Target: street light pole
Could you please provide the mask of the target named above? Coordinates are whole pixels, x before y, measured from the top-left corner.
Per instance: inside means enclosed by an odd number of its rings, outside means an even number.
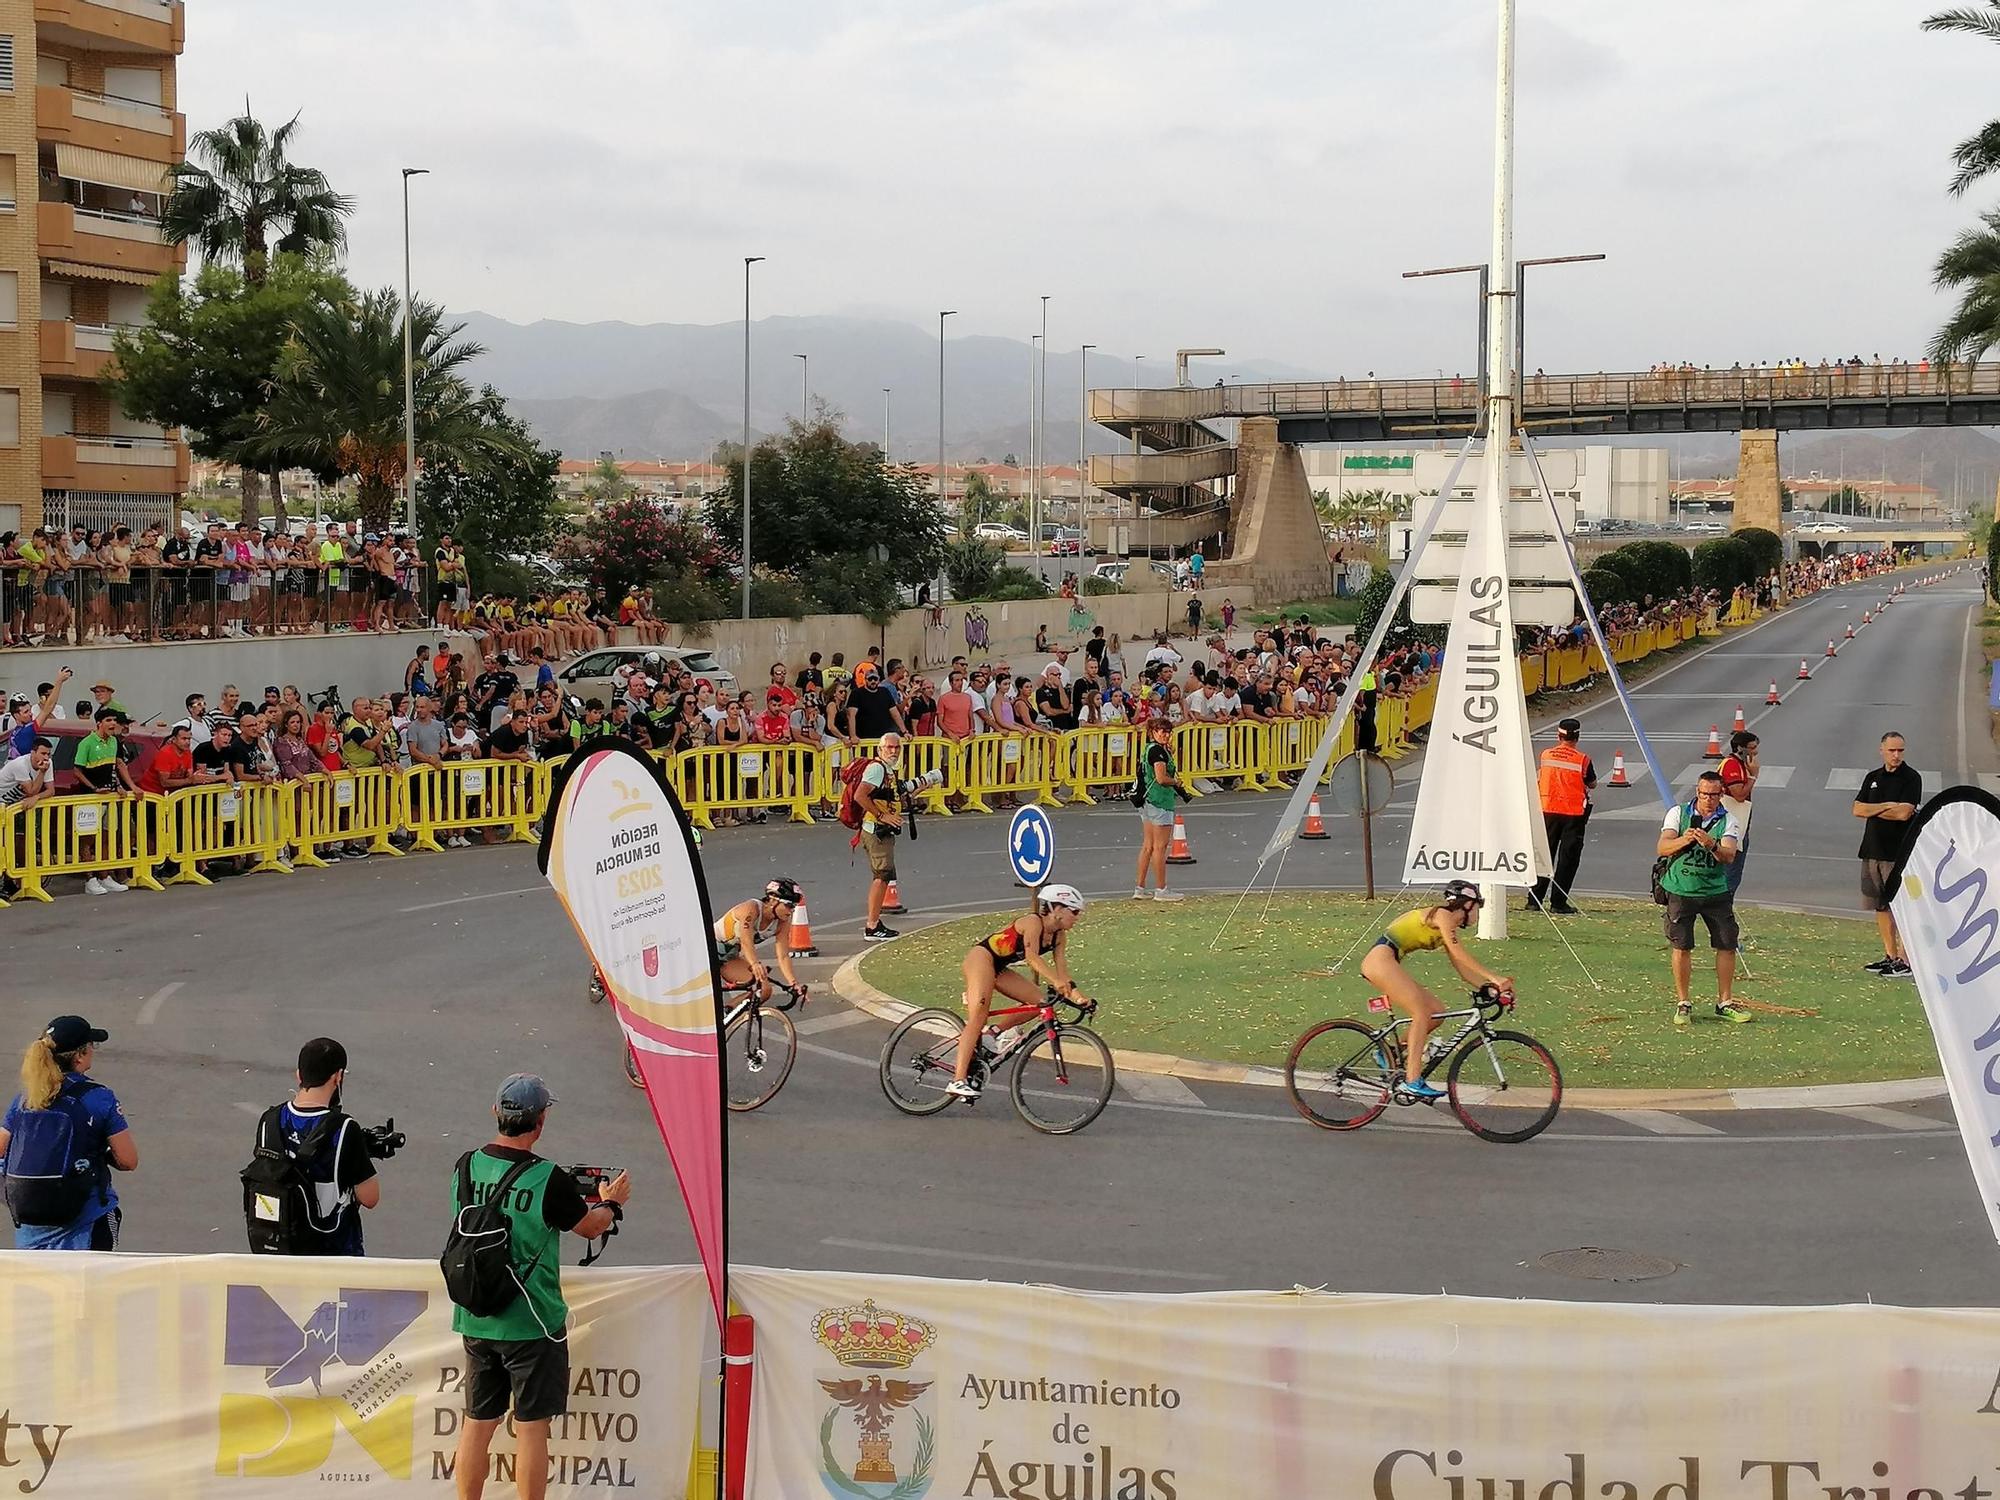
[[[1038,550],[1040,545],[1042,520],[1046,505],[1047,434],[1046,415],[1048,343],[1047,329],[1049,294],[1040,296],[1041,310],[1041,325],[1036,407],[1038,436],[1033,485],[1036,499],[1034,533]]]
[[[1040,436],[1039,429],[1040,335],[1030,335],[1030,372],[1031,380],[1030,403],[1030,451],[1027,464],[1030,490],[1028,507],[1030,542],[1030,557],[1035,560],[1033,566],[1039,577],[1040,541],[1040,524],[1038,498],[1035,475]]]
[[[748,620],[751,615],[751,453],[750,442],[751,376],[751,266],[766,259],[761,256],[746,256],[744,260],[745,309],[743,355],[742,483],[742,540],[741,551],[742,585],[742,618]]]
[[[1077,500],[1080,531],[1087,531],[1088,520],[1087,501],[1087,430],[1089,423],[1088,382],[1088,354],[1096,345],[1084,342],[1080,347],[1080,404],[1078,473],[1079,477]]]
[[[802,352],[794,356],[801,361],[801,426],[806,425],[809,415],[809,356]]]
[[[890,404],[891,388],[886,387],[881,389],[884,397],[883,410],[883,441],[882,445],[883,461],[885,468],[890,462]]]
[[[409,180],[414,175],[428,175],[428,169],[402,168],[403,205],[403,235],[405,256],[404,339],[405,472],[404,481],[406,505],[405,524],[413,538],[417,529],[416,492],[416,457],[414,429],[413,321],[409,218]]]
[[[945,319],[955,314],[955,310],[942,310],[939,315],[938,443],[937,478],[937,498],[940,511],[944,509],[945,501]]]

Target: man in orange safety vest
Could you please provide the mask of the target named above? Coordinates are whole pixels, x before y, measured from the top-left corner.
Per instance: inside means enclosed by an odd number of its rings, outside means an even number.
[[[1546,909],[1559,915],[1575,913],[1571,898],[1591,808],[1589,793],[1597,784],[1596,772],[1590,757],[1579,749],[1580,721],[1567,717],[1557,724],[1557,743],[1541,754],[1538,778],[1538,788],[1553,866],[1552,874],[1537,881],[1528,899],[1529,910]]]

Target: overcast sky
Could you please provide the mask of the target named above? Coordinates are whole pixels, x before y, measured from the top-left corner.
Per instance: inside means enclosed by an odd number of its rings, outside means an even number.
[[[267,119],[304,114],[295,153],[356,198],[350,270],[361,283],[401,283],[399,167],[431,168],[413,187],[418,292],[517,321],[724,322],[741,316],[741,256],[759,253],[757,315],[866,314],[928,324],[941,306],[961,310],[955,332],[1028,336],[1049,293],[1052,348],[1152,353],[1205,343],[1330,374],[1472,368],[1471,280],[1402,283],[1401,270],[1484,259],[1489,244],[1494,3],[1484,0],[1407,5],[1371,0],[553,0],[356,0],[310,7],[256,0],[191,0],[180,81],[191,131],[250,104]],[[1942,315],[1928,269],[1948,237],[2000,197],[2000,181],[1950,201],[1948,148],[1996,110],[2000,47],[1918,31],[1932,5],[1893,0],[1679,0],[1673,5],[1521,0],[1518,253],[1608,252],[1607,264],[1530,273],[1528,364],[1554,370],[1917,352]]]

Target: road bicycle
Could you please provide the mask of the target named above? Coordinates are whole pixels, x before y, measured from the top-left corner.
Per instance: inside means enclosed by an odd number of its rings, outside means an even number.
[[[773,976],[770,987],[784,999],[763,1000],[753,981],[723,985],[722,995],[743,997],[725,1012],[721,1037],[726,1067],[728,1109],[735,1112],[750,1112],[769,1102],[785,1084],[797,1055],[797,1030],[787,1012],[809,1001],[808,985],[792,986]],[[622,1042],[624,1075],[634,1087],[645,1087],[630,1042]],[[592,1004],[601,1003],[607,996],[600,976],[593,970],[588,988]]]
[[[1048,988],[1042,1002],[992,1010],[969,1076],[982,1087],[1010,1063],[1009,1094],[1025,1122],[1045,1134],[1064,1135],[1079,1131],[1096,1119],[1107,1105],[1116,1080],[1111,1048],[1093,1031],[1079,1023],[1096,1014],[1096,1001],[1074,1002]],[[903,1113],[921,1116],[936,1114],[955,1101],[945,1090],[952,1081],[964,1018],[956,1011],[932,1008],[919,1011],[903,1020],[883,1043],[877,1077],[888,1100]],[[991,1029],[1019,1022],[1017,1030],[997,1034]],[[1074,1011],[1074,1019],[1064,1019],[1062,1010]]]
[[[1549,1049],[1529,1035],[1493,1025],[1514,1008],[1515,996],[1488,985],[1473,991],[1471,1007],[1439,1014],[1421,1074],[1426,1080],[1443,1065],[1448,1104],[1462,1125],[1481,1140],[1521,1144],[1544,1131],[1559,1112],[1563,1089],[1560,1069]],[[1311,1123],[1329,1130],[1356,1130],[1378,1118],[1390,1104],[1418,1102],[1398,1095],[1394,1086],[1405,1076],[1402,1036],[1410,1019],[1400,1017],[1378,1028],[1350,1018],[1325,1021],[1305,1031],[1291,1047],[1284,1068],[1286,1090],[1295,1108]],[[1389,1011],[1390,1001],[1379,994],[1368,1001],[1371,1012]]]

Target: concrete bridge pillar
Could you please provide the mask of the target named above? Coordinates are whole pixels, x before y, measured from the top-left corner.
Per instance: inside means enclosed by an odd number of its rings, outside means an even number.
[[[1230,585],[1253,589],[1260,606],[1333,594],[1333,572],[1298,447],[1279,442],[1276,418],[1250,417],[1240,422],[1236,476],[1230,498],[1230,555],[1206,567],[1207,592]]]
[[[1732,530],[1759,527],[1782,535],[1782,509],[1781,476],[1778,464],[1778,434],[1775,430],[1744,429],[1740,436],[1739,465],[1734,485]]]

